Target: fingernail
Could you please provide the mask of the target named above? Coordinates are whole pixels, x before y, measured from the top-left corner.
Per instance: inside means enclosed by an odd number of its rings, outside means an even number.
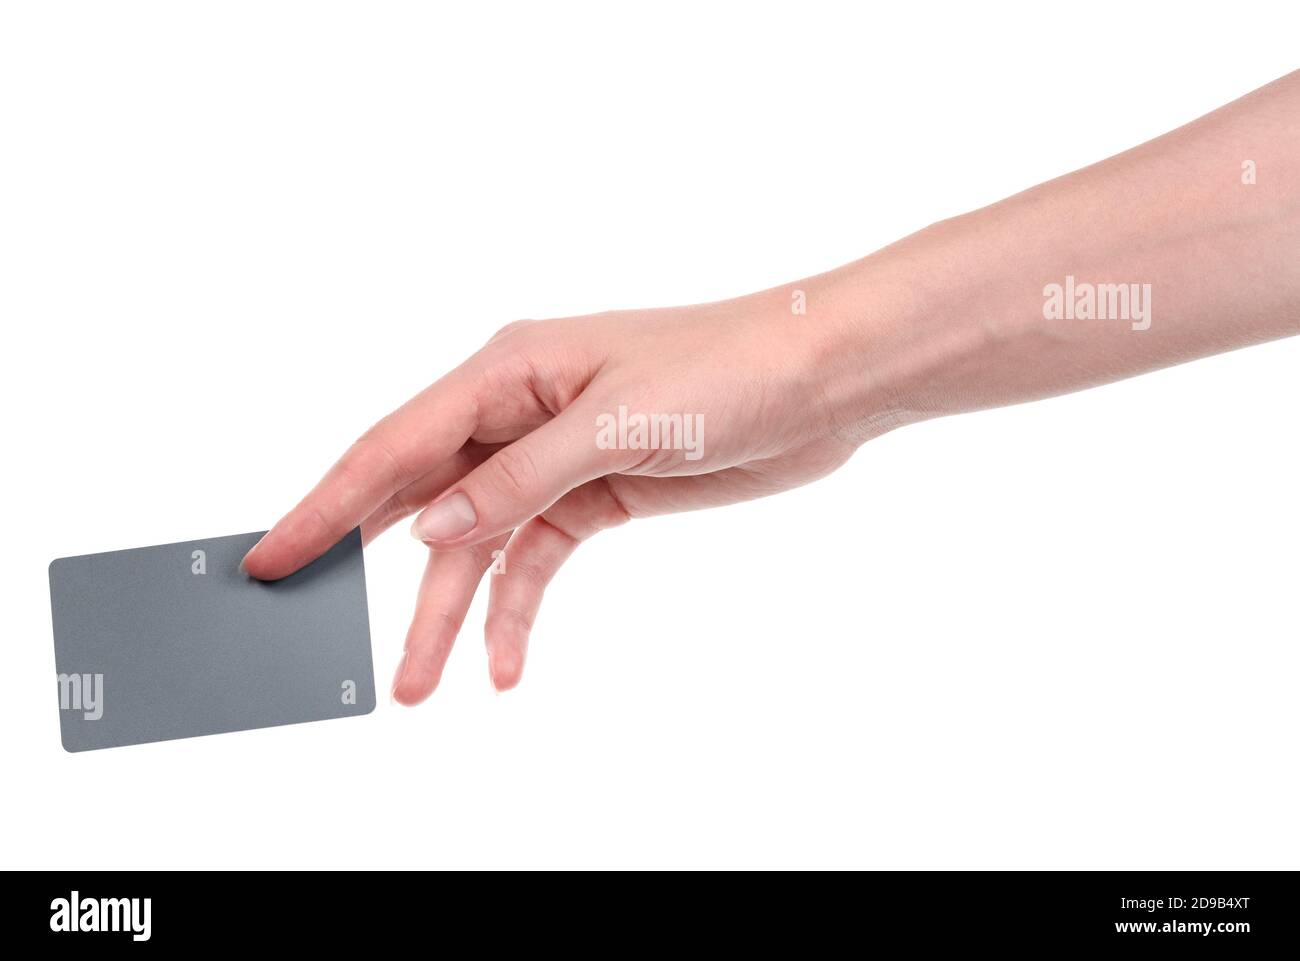
[[[396,701],[395,692],[397,687],[401,680],[407,661],[407,653],[404,652],[399,662],[390,690],[390,705],[397,705],[401,702]]]
[[[477,517],[470,499],[462,492],[458,492],[435,503],[427,508],[416,518],[411,529],[413,536],[422,541],[444,541],[456,538],[472,530],[477,522]]]

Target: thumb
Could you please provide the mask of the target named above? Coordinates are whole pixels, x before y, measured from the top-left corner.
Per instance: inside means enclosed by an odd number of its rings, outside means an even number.
[[[413,536],[438,550],[452,550],[470,546],[523,525],[528,519],[537,516],[571,490],[598,477],[629,467],[635,451],[601,449],[596,442],[596,413],[577,402],[556,417],[503,448],[455,484],[417,516],[411,528]]]

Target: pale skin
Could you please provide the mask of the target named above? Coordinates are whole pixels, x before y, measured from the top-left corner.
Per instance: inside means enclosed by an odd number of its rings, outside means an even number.
[[[510,324],[465,362],[372,427],[244,559],[245,570],[258,579],[281,579],[309,563],[358,524],[366,542],[417,512],[412,532],[431,548],[392,696],[399,704],[415,705],[433,693],[472,598],[498,550],[506,550],[505,573],[492,575],[485,631],[490,677],[498,691],[517,685],[545,587],[577,546],[598,532],[639,518],[748,500],[806,484],[838,468],[868,439],[927,418],[1032,400],[1097,385],[1226,350],[1300,333],[1300,71],[1142,146],[977,211],[936,224],[856,262],[806,280],[724,302]],[[702,457],[690,460],[681,449],[603,449],[597,442],[597,418],[623,406],[632,411],[704,415]],[[1128,319],[1045,318],[1045,289],[1069,276],[1083,282],[1150,284],[1151,326],[1136,331]],[[1253,161],[1255,183],[1243,183],[1245,161]]]

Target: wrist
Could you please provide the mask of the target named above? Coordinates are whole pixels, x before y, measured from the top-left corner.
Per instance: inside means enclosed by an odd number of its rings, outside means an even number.
[[[1015,381],[1046,340],[1057,341],[1061,334],[1043,328],[1038,284],[1024,282],[1020,262],[1011,267],[988,257],[985,223],[978,212],[937,223],[859,261],[790,286],[805,290],[808,306],[806,329],[814,341],[813,355],[821,373],[827,407],[841,436],[861,443],[894,428],[930,418],[1014,401]]]
[[[929,416],[920,394],[926,366],[936,362],[934,345],[929,343],[922,323],[924,294],[906,275],[906,266],[880,253],[829,272],[784,287],[787,302],[803,305],[804,313],[787,318],[800,343],[797,353],[815,387],[827,429],[840,440],[858,446],[893,429]]]

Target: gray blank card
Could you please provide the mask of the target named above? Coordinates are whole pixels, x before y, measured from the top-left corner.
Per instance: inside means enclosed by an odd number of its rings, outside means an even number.
[[[354,530],[329,552],[299,572],[278,582],[258,582],[238,570],[239,561],[262,535],[255,533],[58,559],[49,568],[62,744],[67,751],[80,751],[366,714],[376,706],[360,531]]]

